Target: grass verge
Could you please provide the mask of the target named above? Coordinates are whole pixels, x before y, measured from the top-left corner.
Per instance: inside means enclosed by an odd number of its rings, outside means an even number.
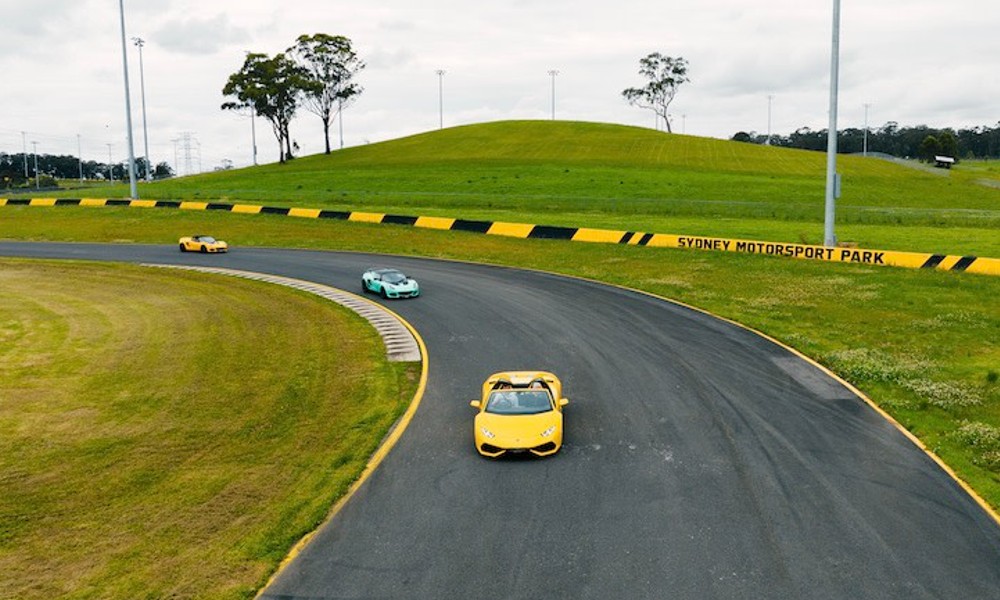
[[[318,524],[361,471],[384,434],[413,398],[420,367],[386,362],[381,340],[353,312],[313,296],[267,284],[222,277],[120,265],[0,259],[0,514],[0,598],[251,598],[294,543]]]
[[[272,165],[198,175],[138,185],[141,198],[239,202],[270,205],[521,222],[804,243],[821,243],[824,217],[825,154],[665,133],[640,128],[580,122],[512,121],[456,127]],[[953,170],[911,168],[872,157],[840,156],[837,169],[843,174],[843,195],[837,202],[838,238],[877,249],[1000,257],[1000,218],[1000,178],[989,163],[962,163]],[[63,197],[124,197],[129,193],[126,185],[80,190],[65,190],[51,194]]]

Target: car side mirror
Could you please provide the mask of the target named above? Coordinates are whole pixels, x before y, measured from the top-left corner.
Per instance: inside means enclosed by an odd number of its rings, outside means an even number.
[[[481,401],[479,400],[472,400],[470,403],[471,406],[478,409],[481,408]]]
[[[559,406],[561,407],[565,406],[569,404],[569,399],[567,398],[561,398],[559,401]]]

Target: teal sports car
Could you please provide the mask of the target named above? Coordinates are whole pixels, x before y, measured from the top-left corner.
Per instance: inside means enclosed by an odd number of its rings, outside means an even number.
[[[362,275],[362,283],[363,291],[379,294],[385,299],[396,298],[412,298],[420,295],[420,287],[416,280],[408,277],[400,271],[395,269],[369,269]]]

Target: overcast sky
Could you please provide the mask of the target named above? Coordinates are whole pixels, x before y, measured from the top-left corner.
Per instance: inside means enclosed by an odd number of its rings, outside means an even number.
[[[496,0],[489,2],[462,0],[156,0],[125,0],[126,34],[146,39],[143,55],[150,154],[154,163],[166,161],[185,172],[184,132],[191,134],[191,169],[210,170],[228,158],[238,167],[252,163],[250,118],[219,109],[225,80],[242,65],[245,51],[274,54],[288,48],[299,34],[325,33],[350,37],[367,67],[359,77],[365,91],[343,117],[344,144],[350,146],[385,140],[438,128],[438,69],[443,69],[444,126],[508,119],[550,119],[553,82],[547,71],[555,69],[555,118],[656,126],[652,113],[626,105],[620,91],[644,83],[637,73],[638,59],[654,51],[688,60],[691,82],[682,86],[672,106],[674,132],[729,139],[738,130],[767,133],[770,95],[772,133],[788,134],[799,127],[827,128],[833,0],[615,0]],[[1000,117],[1000,13],[995,0],[842,0],[839,128],[864,126],[866,102],[872,128],[891,120],[904,125],[955,126],[996,125]],[[103,161],[127,157],[119,10],[117,0],[4,0],[0,12],[0,151],[21,152],[23,136],[31,153],[35,140],[39,154],[76,154],[78,134],[84,158]],[[320,118],[301,110],[290,130],[305,154],[323,151]],[[142,156],[142,117],[138,49],[128,43],[135,153]],[[266,122],[256,119],[260,163],[278,160],[277,144]],[[338,125],[333,124],[333,145],[339,145]]]

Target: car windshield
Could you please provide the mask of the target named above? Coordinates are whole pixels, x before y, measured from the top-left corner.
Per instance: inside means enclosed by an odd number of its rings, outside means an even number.
[[[199,236],[197,239],[202,242],[209,243],[214,243],[217,241],[211,236]]]
[[[382,280],[387,283],[394,284],[400,284],[406,281],[407,277],[403,273],[396,271],[392,271],[382,274]]]
[[[491,392],[485,411],[491,413],[513,415],[536,414],[552,410],[552,405],[548,391],[543,390],[498,390]]]

